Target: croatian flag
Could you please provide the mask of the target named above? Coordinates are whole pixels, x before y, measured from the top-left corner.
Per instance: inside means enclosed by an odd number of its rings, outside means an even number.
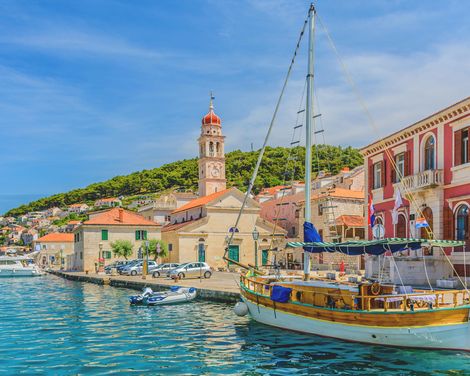
[[[429,225],[424,217],[421,217],[416,219],[415,226],[417,228],[429,227]]]
[[[368,210],[368,223],[370,227],[374,226],[375,218],[375,212],[373,203],[372,196],[369,197]]]

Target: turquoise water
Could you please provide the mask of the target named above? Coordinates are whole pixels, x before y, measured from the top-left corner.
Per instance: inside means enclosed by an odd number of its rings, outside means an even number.
[[[268,327],[234,315],[230,305],[201,302],[183,305],[147,308],[129,306],[127,296],[136,292],[129,290],[68,281],[52,276],[36,278],[0,279],[0,375],[35,374],[49,375],[138,374],[173,374],[182,375],[205,374],[288,375],[470,375],[470,354],[451,352],[408,350],[362,345],[298,334]]]

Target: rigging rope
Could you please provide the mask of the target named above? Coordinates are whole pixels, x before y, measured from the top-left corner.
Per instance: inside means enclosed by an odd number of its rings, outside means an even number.
[[[310,18],[313,14],[313,4],[309,9],[307,16],[302,27],[290,64],[278,99],[275,108],[270,124],[261,149],[251,178],[239,212],[234,227],[237,228],[247,201],[250,195],[261,164],[266,147],[274,125],[281,102],[283,98],[286,87],[289,80],[296,57],[307,25]],[[235,231],[232,231],[224,254],[224,258],[226,257],[229,247],[232,243]]]

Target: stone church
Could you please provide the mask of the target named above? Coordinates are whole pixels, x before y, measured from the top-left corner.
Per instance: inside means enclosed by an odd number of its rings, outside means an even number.
[[[214,268],[225,268],[228,264],[222,259],[229,238],[233,233],[233,238],[229,248],[229,258],[245,264],[255,264],[255,242],[252,235],[255,228],[259,234],[257,258],[258,265],[270,263],[269,249],[273,240],[274,247],[283,242],[286,233],[283,229],[260,217],[260,205],[254,200],[249,198],[239,224],[235,227],[236,220],[244,198],[244,193],[234,187],[227,189],[226,186],[224,146],[225,138],[222,133],[222,123],[220,117],[215,114],[211,95],[209,111],[202,119],[201,132],[198,139],[199,149],[199,159],[198,163],[199,173],[199,197],[176,209],[170,214],[170,223],[162,228],[162,238],[168,245],[169,251],[168,262],[206,262]]]

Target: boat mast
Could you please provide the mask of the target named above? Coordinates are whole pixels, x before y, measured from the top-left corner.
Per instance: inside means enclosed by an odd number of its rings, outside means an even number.
[[[306,123],[305,168],[305,221],[311,222],[311,182],[312,160],[312,132],[313,108],[313,95],[314,73],[314,41],[315,19],[315,9],[312,2],[309,12],[309,32],[308,55],[307,93],[306,94]],[[304,279],[308,281],[310,272],[310,256],[309,252],[304,251]]]

